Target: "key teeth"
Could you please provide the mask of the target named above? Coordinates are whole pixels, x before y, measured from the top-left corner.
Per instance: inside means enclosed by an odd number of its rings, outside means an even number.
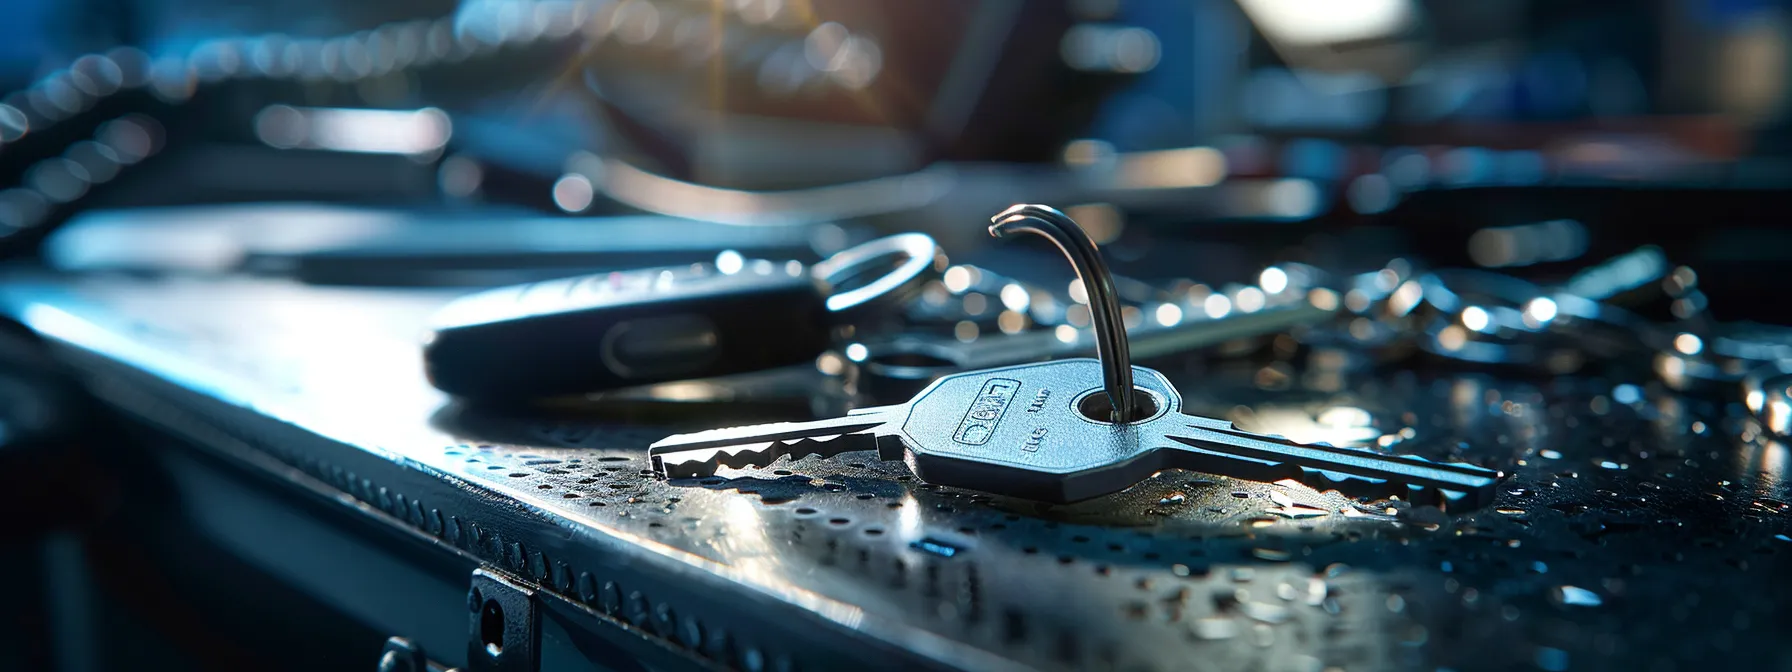
[[[725,447],[666,453],[652,457],[653,468],[667,478],[698,478],[712,476],[721,466],[736,469],[763,468],[771,466],[780,456],[787,455],[794,461],[812,456],[826,457],[840,451],[829,451],[821,449],[852,434],[837,434],[823,437],[807,437]]]
[[[1336,491],[1347,496],[1397,496],[1416,504],[1429,504],[1443,506],[1469,505],[1478,506],[1486,502],[1478,502],[1482,497],[1479,491],[1458,490],[1399,482],[1392,479],[1366,477],[1314,467],[1301,467],[1304,482],[1320,491]],[[1405,454],[1405,457],[1428,462],[1433,460]],[[1505,475],[1501,472],[1493,471],[1496,481]],[[1481,469],[1476,465],[1461,463],[1450,463]]]

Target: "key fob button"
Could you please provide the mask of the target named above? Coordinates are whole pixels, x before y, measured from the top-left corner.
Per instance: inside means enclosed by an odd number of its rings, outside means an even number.
[[[601,353],[605,365],[618,375],[627,378],[666,378],[700,370],[710,365],[719,354],[719,340],[715,323],[702,315],[680,314],[623,321],[611,327],[601,340]]]

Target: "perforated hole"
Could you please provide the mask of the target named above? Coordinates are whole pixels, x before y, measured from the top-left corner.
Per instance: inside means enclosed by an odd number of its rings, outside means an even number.
[[[1113,405],[1107,395],[1099,390],[1097,390],[1082,397],[1077,403],[1078,410],[1087,418],[1096,422],[1109,423],[1113,421]],[[1135,387],[1133,417],[1124,420],[1129,422],[1147,419],[1155,415],[1158,409],[1154,395],[1144,389]]]
[[[495,599],[485,599],[481,609],[479,630],[482,643],[489,654],[494,657],[502,654],[505,617],[502,607]]]

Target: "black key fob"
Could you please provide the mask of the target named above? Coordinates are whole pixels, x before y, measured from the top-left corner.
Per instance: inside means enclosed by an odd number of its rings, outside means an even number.
[[[718,265],[702,264],[598,274],[494,289],[459,298],[437,312],[423,351],[427,375],[435,387],[459,397],[482,400],[518,400],[766,369],[812,360],[829,345],[828,289],[802,263],[742,260],[737,256]]]

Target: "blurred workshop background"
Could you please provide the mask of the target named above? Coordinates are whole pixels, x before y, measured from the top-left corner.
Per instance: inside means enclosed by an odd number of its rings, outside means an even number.
[[[928,328],[957,343],[1045,328],[1070,344],[1090,321],[1062,257],[1040,240],[995,244],[985,231],[991,215],[1016,202],[1052,203],[1076,218],[1144,298],[1129,306],[1128,323],[1163,326],[1257,310],[1297,281],[1313,281],[1312,306],[1347,314],[1339,342],[1382,344],[1370,299],[1412,310],[1422,268],[1481,268],[1610,300],[1639,287],[1668,289],[1626,305],[1677,337],[1647,354],[1670,380],[1699,364],[1701,324],[1788,323],[1782,289],[1792,233],[1784,224],[1792,181],[1792,3],[1772,0],[121,0],[0,0],[0,256],[15,267],[80,277],[255,276],[311,286],[431,289],[445,297],[480,288],[616,269],[761,258],[813,262],[884,233],[927,232],[951,258],[922,300],[957,311]],[[29,585],[0,630],[0,667],[96,669],[74,629],[106,627],[53,608],[92,592],[158,585],[118,567],[99,585],[55,571],[93,553],[67,533],[101,511],[108,482],[53,450],[71,423],[39,404],[69,386],[44,371],[14,365],[6,375],[42,385],[0,389],[0,464],[32,465],[32,483],[0,489],[0,503],[65,515],[35,517],[0,561]],[[1444,304],[1423,348],[1478,365],[1474,348],[1494,339],[1485,310]],[[1547,331],[1558,306],[1525,298],[1511,312],[1520,338]],[[842,341],[810,367],[832,377],[865,358]],[[293,301],[293,324],[332,319],[328,302]],[[1380,283],[1378,294],[1327,286],[1302,271]],[[1623,288],[1578,272],[1611,258]],[[1734,359],[1752,365],[1782,356],[1788,336],[1775,332],[1770,356]],[[1567,373],[1584,361],[1549,360],[1545,373]],[[1711,373],[1733,393],[1741,370]]]
[[[727,223],[859,222],[932,232],[950,247],[983,245],[972,222],[997,206],[1040,196],[1076,207],[1105,243],[1138,224],[1185,231],[1220,222],[1364,222],[1428,192],[1492,187],[1662,185],[1699,190],[1773,188],[1786,182],[1787,15],[1784,3],[1762,0],[1571,1],[1259,0],[854,3],[823,0],[517,0],[227,3],[202,0],[10,0],[0,37],[0,177],[0,224],[10,249],[25,249],[78,213],[130,207],[269,201],[431,208],[445,219],[501,213],[588,217],[643,212]],[[152,253],[68,244],[48,248],[62,266],[126,262]],[[1466,208],[1476,220],[1448,226],[1510,226],[1574,213]],[[1487,266],[1527,266],[1523,247],[1475,252]],[[307,241],[287,241],[288,249],[350,234],[317,224]],[[1696,198],[1672,200],[1687,214],[1707,205]],[[1421,206],[1389,219],[1429,216]]]

